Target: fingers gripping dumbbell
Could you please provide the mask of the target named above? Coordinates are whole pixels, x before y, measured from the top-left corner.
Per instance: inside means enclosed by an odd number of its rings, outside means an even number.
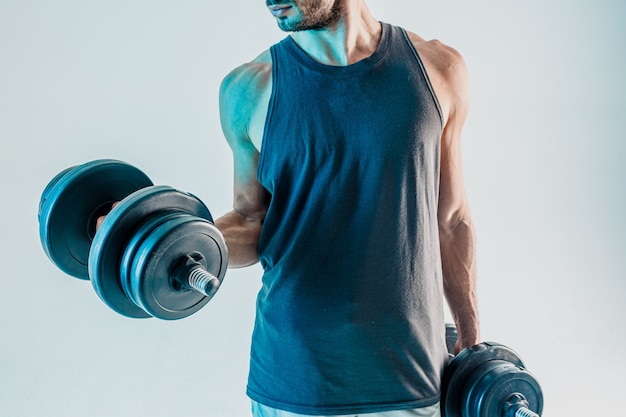
[[[207,303],[220,286],[226,272],[228,253],[223,237],[213,224],[210,212],[196,196],[165,186],[155,186],[143,172],[124,162],[112,160],[98,160],[67,169],[56,176],[45,188],[41,198],[39,210],[40,238],[46,254],[63,272],[81,279],[90,279],[97,294],[113,310],[123,315],[134,318],[156,317],[163,319],[179,319],[195,313]],[[104,214],[108,215],[96,232],[96,220]],[[111,209],[113,202],[121,202]]]
[[[540,385],[533,375],[527,371],[520,357],[511,349],[503,345],[489,342],[480,344],[464,350],[452,360],[444,372],[442,383],[441,406],[442,417],[539,417],[543,408],[543,395]],[[456,329],[451,325],[446,325],[446,337],[449,351],[456,341]]]

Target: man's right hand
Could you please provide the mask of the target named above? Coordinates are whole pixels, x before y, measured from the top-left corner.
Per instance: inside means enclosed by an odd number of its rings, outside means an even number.
[[[99,217],[98,217],[96,221],[96,233],[107,216],[105,215],[104,215]],[[111,207],[111,210],[115,207],[121,202],[118,201],[114,203],[113,203]],[[110,213],[110,210],[109,211]]]

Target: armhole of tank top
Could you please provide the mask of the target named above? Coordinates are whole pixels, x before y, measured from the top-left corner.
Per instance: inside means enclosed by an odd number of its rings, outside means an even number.
[[[270,49],[271,58],[272,62],[271,81],[272,84],[270,98],[267,109],[262,138],[261,147],[257,167],[257,178],[261,183],[262,177],[261,179],[262,167],[264,166],[266,158],[265,155],[266,154],[265,150],[267,142],[267,134],[271,117],[272,119],[274,113],[277,78],[276,74],[277,70],[276,47],[272,46]]]
[[[414,55],[429,89],[435,105],[437,109],[439,115],[441,127],[443,132],[444,126],[444,119],[440,104],[431,82],[425,67],[421,58],[417,50],[411,41],[406,31],[407,30],[402,29],[402,31],[404,38],[411,50]]]

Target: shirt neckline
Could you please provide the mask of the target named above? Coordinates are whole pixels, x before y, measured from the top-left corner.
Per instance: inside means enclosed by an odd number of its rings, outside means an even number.
[[[389,24],[381,22],[381,37],[378,45],[376,49],[371,55],[356,62],[345,66],[337,66],[324,64],[317,61],[310,56],[289,36],[282,42],[287,51],[299,62],[303,65],[312,70],[323,73],[339,75],[350,75],[370,69],[379,63],[386,55],[389,49],[390,34],[391,30]]]

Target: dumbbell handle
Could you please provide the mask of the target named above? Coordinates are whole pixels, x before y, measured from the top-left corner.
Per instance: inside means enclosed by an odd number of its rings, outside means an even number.
[[[187,282],[190,287],[203,294],[206,296],[212,297],[218,290],[221,281],[203,267],[199,265],[190,270],[187,277]]]

